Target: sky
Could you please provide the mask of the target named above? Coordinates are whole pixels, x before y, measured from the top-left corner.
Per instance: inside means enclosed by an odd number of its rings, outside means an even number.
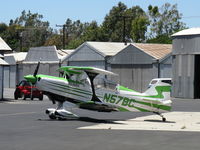
[[[129,8],[133,6],[139,5],[143,10],[147,11],[149,5],[156,6],[160,7],[167,2],[171,4],[178,4],[178,8],[179,12],[183,14],[182,20],[188,28],[195,27],[200,27],[200,2],[199,0],[0,0],[0,23],[9,23],[10,19],[15,19],[20,16],[22,11],[24,10],[28,11],[29,10],[33,13],[38,13],[43,15],[43,21],[49,21],[52,28],[56,28],[56,24],[60,25],[64,24],[67,18],[69,18],[74,21],[79,19],[82,22],[90,22],[94,20],[101,24],[104,18],[109,11],[112,7],[117,5],[121,1]]]

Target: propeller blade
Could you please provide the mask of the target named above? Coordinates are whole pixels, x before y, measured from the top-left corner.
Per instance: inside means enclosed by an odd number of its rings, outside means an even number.
[[[37,74],[39,69],[40,63],[40,61],[39,61],[33,75],[35,78]]]

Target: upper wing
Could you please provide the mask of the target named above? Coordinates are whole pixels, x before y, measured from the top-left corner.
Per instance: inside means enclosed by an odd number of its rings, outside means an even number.
[[[103,69],[92,67],[85,67],[71,66],[62,66],[64,67],[60,67],[59,70],[60,71],[65,71],[72,74],[77,74],[81,73],[78,71],[84,71],[98,74],[111,75],[117,76],[118,75],[114,73]]]

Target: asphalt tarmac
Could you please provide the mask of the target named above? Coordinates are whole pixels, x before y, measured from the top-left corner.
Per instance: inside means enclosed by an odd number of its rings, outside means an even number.
[[[84,150],[88,149],[101,150],[103,149],[108,150],[124,150],[128,149],[133,150],[149,150],[153,149],[166,150],[198,150],[200,147],[199,138],[200,140],[200,132],[159,131],[143,130],[119,130],[121,129],[113,130],[112,128],[100,129],[80,129],[83,127],[87,127],[96,125],[107,124],[115,125],[119,121],[125,121],[129,119],[136,119],[144,116],[153,115],[150,113],[119,113],[121,112],[113,113],[101,113],[73,108],[72,111],[80,116],[80,119],[76,120],[62,121],[51,121],[45,113],[44,113],[47,108],[56,107],[46,98],[42,101],[35,100],[33,101],[29,100],[25,101],[21,100],[16,101],[12,99],[13,90],[5,90],[5,96],[9,100],[7,101],[0,102],[0,150],[69,150],[67,149],[76,150]],[[173,99],[173,111],[198,112],[200,109],[200,100],[187,100]],[[161,126],[166,125],[162,121],[157,123]]]

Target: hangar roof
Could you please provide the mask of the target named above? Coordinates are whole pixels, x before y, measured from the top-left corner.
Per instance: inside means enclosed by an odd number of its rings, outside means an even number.
[[[172,45],[170,44],[158,44],[142,43],[136,43],[132,44],[132,45],[138,48],[149,55],[155,58],[156,59],[161,59],[167,55],[172,52]]]
[[[159,59],[159,62],[163,62],[170,56],[172,49],[172,45],[170,44],[158,44],[140,43],[134,43],[130,44],[125,48],[114,56],[109,59],[109,63],[114,64],[151,64],[157,62]]]
[[[15,63],[21,62],[25,60],[27,53],[28,52],[16,52],[14,53],[6,54],[4,55],[6,62],[8,60],[9,62],[9,57],[14,57]]]
[[[0,36],[0,51],[11,51],[12,50]]]
[[[8,63],[2,59],[0,57],[0,65],[8,65]]]
[[[173,37],[177,36],[181,36],[194,35],[200,35],[200,27],[196,28],[192,28],[183,30],[176,33],[171,36]]]
[[[64,59],[65,61],[65,58],[69,56],[74,50],[75,49],[70,49],[68,50],[57,50],[58,56],[58,57],[61,61],[62,63]]]
[[[123,44],[125,43],[113,42],[86,42],[86,44],[90,45],[92,47],[102,53],[103,55],[108,56],[113,56],[126,47],[128,45]]]
[[[24,62],[22,63],[35,63],[39,61],[44,62],[54,63],[59,62],[59,60],[58,55],[56,50],[57,50],[55,46],[47,46],[45,47],[34,47],[30,48]]]

